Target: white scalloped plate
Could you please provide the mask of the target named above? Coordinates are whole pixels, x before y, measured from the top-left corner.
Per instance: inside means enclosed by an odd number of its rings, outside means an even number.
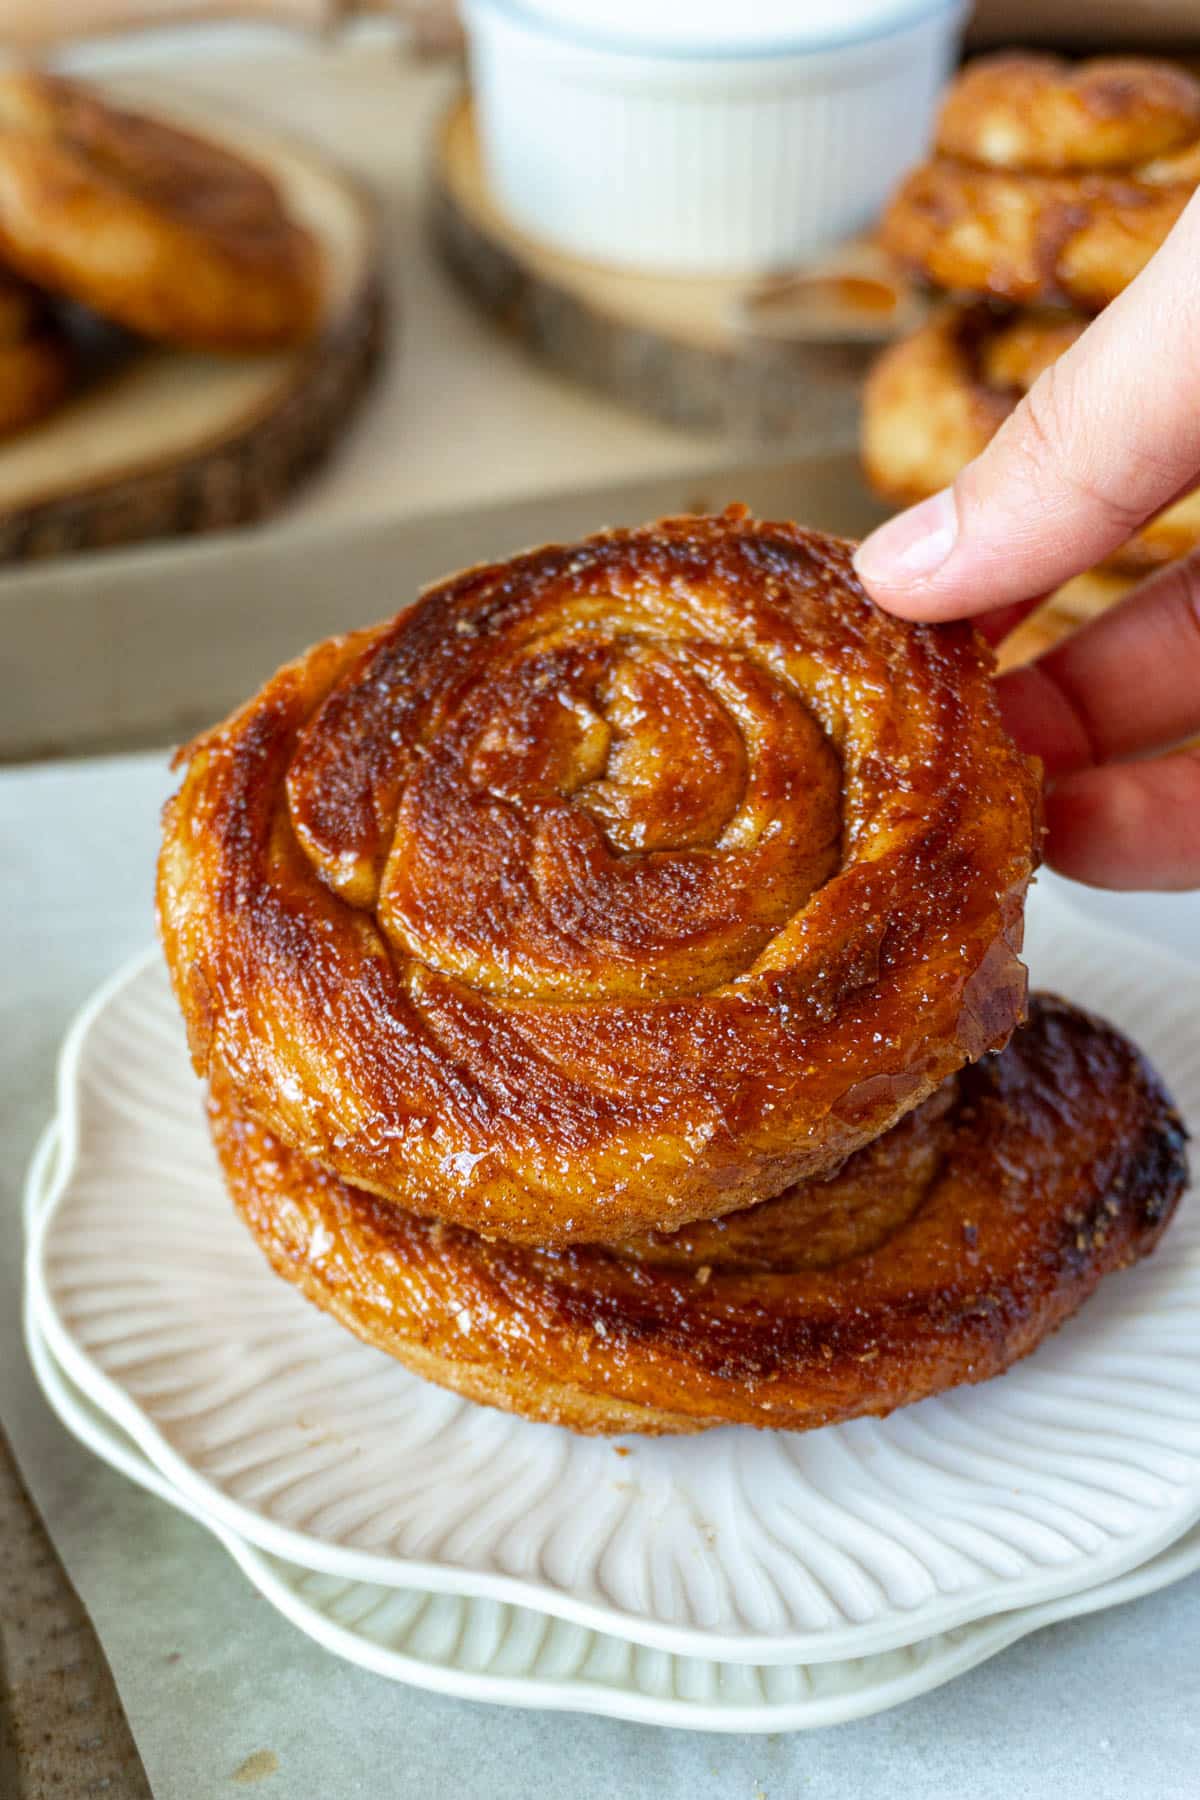
[[[995,1613],[1084,1590],[1147,1561],[1200,1518],[1200,1209],[1185,1203],[1158,1257],[1110,1281],[1078,1318],[1009,1376],[873,1420],[802,1435],[729,1430],[678,1440],[593,1441],[480,1408],[426,1384],[351,1337],[274,1277],[234,1218],[217,1174],[178,1020],[158,959],[145,958],[98,994],[68,1036],[60,1074],[63,1168],[30,1248],[29,1276],[54,1356],[184,1494],[225,1527],[278,1556],[346,1579],[507,1600],[679,1654],[753,1663],[820,1662],[882,1652]],[[1030,915],[1034,979],[1102,1011],[1136,1034],[1165,1073],[1187,1118],[1200,1119],[1198,971],[1040,896]]]
[[[1200,1569],[1200,1527],[1132,1573],[1079,1595],[997,1616],[906,1647],[850,1661],[763,1666],[672,1655],[525,1608],[494,1600],[383,1587],[316,1573],[259,1551],[214,1522],[160,1474],[125,1433],[82,1394],[55,1362],[30,1307],[26,1306],[26,1342],[42,1391],[65,1426],[104,1461],[213,1532],[255,1587],[296,1626],[333,1653],[394,1680],[463,1698],[541,1709],[597,1713],[643,1723],[704,1731],[774,1732],[827,1726],[876,1713],[944,1684],[1046,1624],[1120,1604],[1168,1585]],[[31,1171],[26,1205],[37,1209],[57,1142],[56,1127],[47,1130]]]

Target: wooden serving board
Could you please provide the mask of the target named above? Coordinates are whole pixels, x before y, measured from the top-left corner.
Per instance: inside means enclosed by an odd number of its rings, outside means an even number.
[[[156,104],[152,93],[123,86],[115,98],[207,136],[266,168],[279,185],[291,210],[312,230],[324,249],[327,281],[323,325],[312,342],[296,350],[252,356],[202,354],[130,341],[87,365],[80,390],[65,406],[33,428],[0,444],[0,563],[225,528],[259,519],[274,511],[335,443],[363,392],[381,346],[384,309],[374,207],[358,184],[301,145],[203,110]]]
[[[875,347],[864,343],[796,343],[745,328],[746,278],[671,277],[645,274],[583,262],[529,239],[511,224],[488,189],[472,101],[463,95],[447,111],[435,136],[430,177],[430,223],[437,247],[451,271],[483,310],[517,336],[530,351],[563,372],[671,424],[692,429],[725,431],[753,441],[803,438],[804,444],[846,448],[855,441],[858,389]]]
[[[5,1436],[0,1430],[0,1588],[5,1600],[0,1612],[0,1792],[9,1800],[38,1800],[43,1795],[106,1795],[109,1800],[152,1800],[151,1792],[100,1643],[23,1485]]]

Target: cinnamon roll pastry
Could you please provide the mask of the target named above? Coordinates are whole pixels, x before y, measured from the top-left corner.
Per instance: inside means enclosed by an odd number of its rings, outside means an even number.
[[[204,349],[257,350],[292,344],[308,336],[317,322],[321,287],[320,252],[311,234],[289,216],[273,181],[239,157],[172,125],[110,106],[81,84],[26,70],[0,74],[0,251],[6,263],[31,280],[147,337]]]
[[[42,295],[17,278],[0,269],[0,438],[23,430],[56,409],[72,389],[75,373],[75,359],[68,339],[51,314]]]
[[[1150,60],[1100,59],[1073,64],[1055,56],[1020,52],[978,58],[951,85],[940,112],[932,158],[907,176],[883,216],[883,244],[909,269],[942,288],[1023,303],[1068,302],[1085,311],[1098,311],[1127,286],[1164,239],[1200,180],[1200,83],[1181,68]]]
[[[237,1209],[278,1273],[354,1332],[425,1377],[479,1401],[585,1432],[692,1432],[728,1422],[799,1430],[893,1408],[1000,1372],[1028,1353],[1079,1307],[1105,1275],[1151,1251],[1170,1218],[1186,1179],[1183,1127],[1159,1081],[1135,1048],[1109,1026],[1045,995],[1002,1054],[959,1073],[828,1180],[710,1223],[605,1249],[578,1246],[555,1253],[504,1245],[406,1214],[307,1162],[247,1115],[224,1074],[214,1076],[209,1113],[218,1156]]]
[[[1039,841],[1039,772],[1005,738],[991,685],[991,655],[969,626],[913,627],[875,609],[853,574],[850,544],[733,510],[718,518],[682,518],[542,549],[448,579],[390,623],[320,645],[281,671],[241,711],[186,751],[183,784],[166,812],[158,891],[161,934],[199,1073],[226,1076],[244,1109],[306,1158],[404,1208],[524,1243],[607,1242],[736,1210],[831,1169],[917,1104],[965,1061],[1003,1044],[1024,1009],[1025,974],[1018,958],[1025,891]]]
[[[1087,319],[1065,311],[1003,310],[983,304],[943,306],[918,332],[887,349],[873,366],[864,389],[861,429],[862,459],[868,479],[880,495],[900,505],[910,504],[950,485],[964,466],[978,456],[1040,374],[1073,344],[1087,326]],[[1200,492],[1194,492],[1160,512],[1100,566],[1119,574],[1144,572],[1189,552],[1200,540]]]

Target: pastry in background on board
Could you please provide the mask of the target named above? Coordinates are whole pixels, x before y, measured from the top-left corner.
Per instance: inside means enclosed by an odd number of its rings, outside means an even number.
[[[903,180],[882,217],[881,242],[911,275],[948,292],[944,301],[914,332],[886,348],[867,377],[859,438],[864,470],[876,493],[902,507],[948,487],[983,449],[1040,375],[1081,336],[1091,317],[1126,286],[1162,242],[1200,180],[1200,80],[1169,60],[1102,58],[1073,63],[1056,56],[1011,50],[975,59],[955,78],[942,98],[932,156]],[[1067,584],[1003,646],[1004,663],[1027,659],[1128,591],[1136,577],[1189,552],[1200,542],[1199,490],[1170,504],[1089,574]]]
[[[199,349],[252,351],[293,345],[311,335],[319,320],[322,277],[320,251],[308,230],[290,216],[274,180],[242,157],[173,125],[111,105],[82,83],[27,70],[0,72],[0,261],[47,289],[147,338]]]
[[[882,243],[900,262],[936,287],[1024,304],[1053,302],[1095,313],[1125,288],[1163,241],[1200,180],[1200,81],[1169,61],[1106,58],[1078,63],[1028,52],[1007,52],[975,60],[949,85],[939,113],[932,157],[906,176],[883,214]]]

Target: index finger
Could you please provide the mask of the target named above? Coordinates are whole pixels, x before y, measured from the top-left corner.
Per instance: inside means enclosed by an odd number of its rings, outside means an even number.
[[[1200,199],[1197,194],[1143,272],[1040,377],[983,452],[941,493],[887,523],[866,539],[854,559],[862,581],[878,604],[905,617],[926,620],[971,616],[1025,600],[1094,565],[1195,482],[1200,468],[1200,290],[1194,273],[1200,250]]]

